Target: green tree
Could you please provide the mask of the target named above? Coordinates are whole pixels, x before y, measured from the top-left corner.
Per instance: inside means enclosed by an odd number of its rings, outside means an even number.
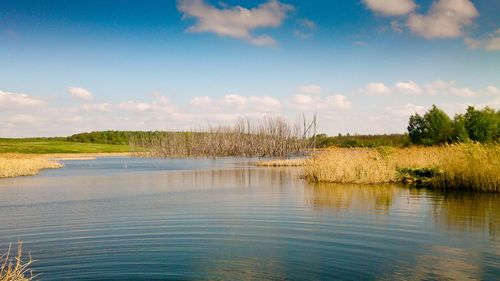
[[[458,142],[465,142],[469,140],[469,138],[466,126],[466,120],[465,116],[461,114],[457,114],[454,118],[453,123],[453,132],[452,137],[453,141]]]
[[[468,135],[470,139],[479,142],[490,142],[497,141],[500,137],[500,116],[499,112],[495,112],[492,108],[486,107],[482,110],[476,110],[473,106],[469,106],[464,116],[465,122],[465,127],[467,131]]]
[[[408,130],[411,141],[415,144],[431,145],[444,143],[452,141],[453,135],[453,123],[446,113],[433,104],[431,109],[426,112],[424,116],[417,114],[411,116],[409,121]]]

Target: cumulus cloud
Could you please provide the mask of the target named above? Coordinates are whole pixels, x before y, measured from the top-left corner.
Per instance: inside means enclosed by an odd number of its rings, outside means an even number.
[[[482,89],[475,90],[467,87],[459,87],[455,81],[447,81],[438,80],[422,85],[422,86],[413,81],[401,82],[397,82],[392,86],[387,86],[383,83],[380,82],[367,84],[364,88],[358,90],[359,93],[369,96],[380,96],[397,95],[395,94],[404,95],[443,95],[462,97],[479,97],[500,95],[500,91],[496,86],[490,85]]]
[[[398,106],[388,107],[387,106],[386,111],[387,117],[398,118],[403,118],[405,119],[416,113],[420,114],[424,114],[426,110],[426,107],[413,104],[409,103],[407,104]]]
[[[385,16],[401,16],[406,15],[413,11],[417,7],[413,0],[363,0],[363,2],[366,6],[368,8],[374,12],[380,15]]]
[[[427,15],[419,14],[411,14],[408,18],[407,25],[410,30],[421,36],[429,39],[434,38],[454,38],[463,36],[464,28],[472,23],[474,18],[478,16],[479,14],[473,3],[469,0],[439,0],[434,2]]]
[[[413,81],[408,81],[410,82],[397,82],[395,85],[395,87],[396,91],[407,94],[420,94],[421,92],[420,86],[418,85]]]
[[[68,87],[67,90],[68,94],[77,99],[82,100],[89,101],[93,99],[93,94],[89,91],[86,89],[79,87]]]
[[[279,27],[285,19],[288,13],[294,9],[293,6],[281,3],[277,0],[270,0],[254,8],[249,9],[239,6],[229,6],[225,5],[220,8],[208,4],[203,0],[178,0],[177,5],[178,10],[183,13],[183,18],[194,18],[196,22],[193,26],[189,27],[188,31],[193,32],[208,32],[217,34],[219,36],[224,36],[243,40],[255,45],[262,46],[273,46],[277,44],[276,40],[268,35],[256,35],[253,33],[256,29],[263,28],[272,28]]]
[[[5,110],[13,110],[25,108],[34,108],[41,107],[46,105],[45,101],[30,95],[22,93],[16,93],[0,91],[0,109]]]
[[[324,97],[302,94],[295,94],[290,98],[288,102],[291,107],[297,109],[305,111],[318,110],[328,111],[349,109],[351,107],[351,103],[347,97],[342,95],[335,95]]]
[[[368,84],[363,88],[358,91],[362,93],[369,96],[383,96],[391,94],[391,90],[385,84],[380,82],[375,82],[377,83],[370,83]]]
[[[500,51],[500,29],[499,27],[496,31],[490,34],[485,38],[480,40],[467,37],[464,41],[468,48],[473,49],[482,49],[488,51]]]

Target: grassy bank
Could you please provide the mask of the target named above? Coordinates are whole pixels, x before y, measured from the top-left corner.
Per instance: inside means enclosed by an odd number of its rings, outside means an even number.
[[[429,147],[392,148],[382,147],[376,149],[366,148],[335,148],[324,150],[320,152],[304,164],[304,172],[307,179],[314,182],[330,182],[367,184],[397,182],[413,182],[427,184],[435,188],[476,190],[500,192],[500,174],[497,169],[500,165],[500,145],[466,144]]]
[[[0,256],[0,281],[25,281],[34,280],[35,276],[33,274],[30,267],[33,262],[30,255],[27,261],[23,261],[22,243],[19,242],[16,256],[11,256],[11,247],[10,245],[6,253]]]
[[[39,155],[19,154],[0,154],[0,178],[22,176],[26,176],[35,175],[39,173],[42,169],[48,169],[59,168],[63,166],[59,163],[48,159]]]
[[[66,141],[60,138],[39,138],[17,139],[12,139],[0,138],[0,153],[12,153],[35,154],[44,154],[67,153],[121,153],[130,151],[130,147],[127,145],[101,144],[91,143],[82,143]]]

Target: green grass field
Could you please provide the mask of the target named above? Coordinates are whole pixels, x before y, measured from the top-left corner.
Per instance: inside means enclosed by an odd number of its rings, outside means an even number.
[[[44,138],[12,139],[0,138],[0,153],[20,153],[41,154],[64,153],[113,153],[130,152],[130,147],[127,145],[120,145],[102,144],[86,143],[70,142],[66,141],[62,138]]]

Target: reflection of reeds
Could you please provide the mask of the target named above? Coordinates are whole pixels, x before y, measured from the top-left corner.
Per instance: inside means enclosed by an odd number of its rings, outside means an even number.
[[[371,149],[367,148],[356,148],[352,149],[340,148],[329,149],[315,155],[304,167],[306,178],[312,181],[321,182],[355,183],[370,184],[402,181],[400,171],[411,169],[427,169],[433,172],[430,182],[432,186],[441,188],[466,189],[489,191],[500,191],[500,174],[497,169],[500,165],[500,145],[466,144],[453,145],[436,147],[386,148]]]
[[[38,155],[16,154],[0,154],[0,178],[5,177],[25,176],[38,174],[42,169],[57,168],[63,167],[59,162],[51,161],[43,157]]]
[[[17,254],[14,258],[10,256],[11,250],[11,245],[9,245],[9,249],[7,251],[4,255],[0,256],[0,281],[26,281],[34,279],[33,273],[30,267],[33,262],[30,255],[28,261],[24,262],[22,259],[22,242],[18,242],[18,247]]]
[[[305,155],[309,152],[313,144],[311,136],[314,132],[315,121],[309,125],[305,122],[292,123],[280,117],[267,116],[261,123],[255,123],[248,120],[240,120],[232,126],[220,126],[204,128],[189,132],[160,132],[156,134],[132,138],[130,143],[135,156],[144,157],[220,157],[231,156],[254,157],[283,157]]]
[[[351,209],[362,210],[369,212],[375,211],[377,213],[382,213],[386,214],[392,206],[394,198],[410,193],[409,189],[402,189],[396,185],[387,184],[370,186],[355,184],[316,183],[306,188],[305,201],[317,208],[329,208],[338,211]]]
[[[254,164],[257,166],[262,167],[297,167],[304,166],[307,160],[305,159],[278,159],[274,160],[260,161]]]

